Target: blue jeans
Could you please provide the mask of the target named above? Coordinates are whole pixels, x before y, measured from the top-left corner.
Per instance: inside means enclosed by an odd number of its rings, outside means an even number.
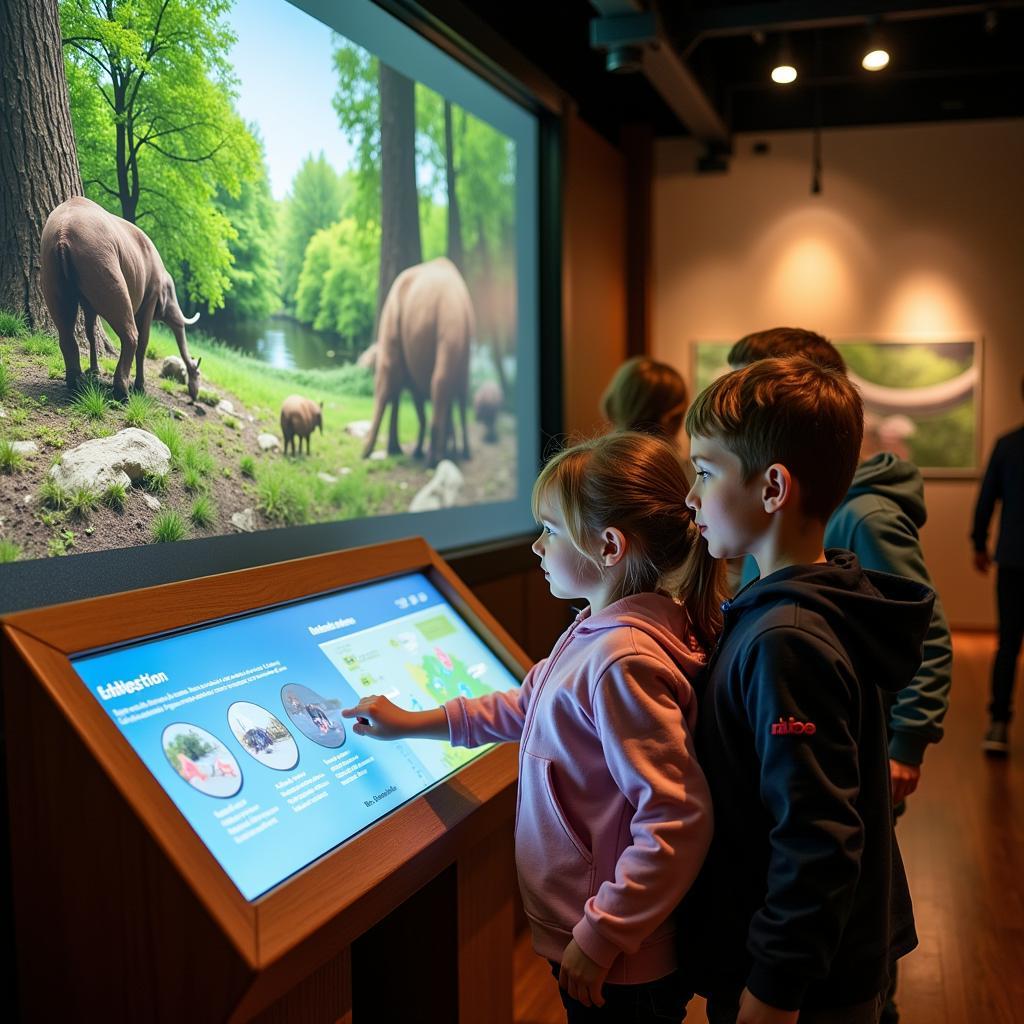
[[[587,1007],[559,987],[559,993],[566,1011],[568,1024],[680,1024],[686,1016],[686,1006],[693,993],[685,990],[678,973],[674,972],[666,977],[648,983],[619,985],[605,984],[602,991],[605,1001],[602,1007]],[[560,964],[549,960],[556,982],[560,971]]]

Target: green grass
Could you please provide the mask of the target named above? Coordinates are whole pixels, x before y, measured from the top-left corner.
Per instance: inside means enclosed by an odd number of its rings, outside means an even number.
[[[157,386],[163,391],[169,394],[173,394],[182,390],[184,386],[170,379],[161,379]]]
[[[36,439],[41,443],[53,448],[60,448],[64,447],[68,440],[68,435],[65,431],[43,424],[35,432]]]
[[[24,459],[22,455],[15,450],[12,442],[4,438],[0,438],[0,472],[5,473],[13,473],[21,471],[24,465]]]
[[[388,493],[388,487],[381,482],[370,479],[368,467],[360,466],[351,473],[341,477],[336,483],[328,485],[327,500],[338,512],[338,518],[355,518],[373,514],[377,505]]]
[[[6,310],[0,310],[0,336],[19,337],[27,332],[26,316],[21,313],[13,313]]]
[[[76,536],[74,532],[69,529],[65,529],[57,536],[50,539],[48,543],[48,554],[52,556],[60,556],[65,555],[75,546]]]
[[[257,490],[259,507],[269,519],[288,525],[299,524],[308,521],[310,510],[308,475],[294,470],[286,463],[275,463],[267,466],[260,473],[257,480]]]
[[[206,389],[200,389],[198,393],[198,401],[212,407],[216,406],[220,400],[220,397],[218,393],[212,390]]]
[[[143,428],[157,412],[157,405],[154,400],[144,394],[132,391],[129,396],[123,408],[125,424],[130,427]]]
[[[173,542],[183,539],[188,534],[188,525],[180,514],[172,510],[167,510],[160,513],[154,520],[152,526],[152,535],[155,542],[162,543]]]
[[[99,420],[103,419],[110,404],[104,389],[93,380],[89,379],[79,390],[72,403],[73,408],[88,419]]]
[[[47,369],[48,379],[62,379],[66,377],[63,356],[59,354],[48,356]]]
[[[191,470],[204,477],[210,474],[214,468],[215,463],[206,448],[205,442],[193,441],[185,444],[180,455],[179,462],[182,470]]]
[[[177,463],[180,458],[184,445],[184,439],[178,423],[171,416],[162,416],[154,419],[149,428],[154,435],[168,447],[173,462]]]
[[[57,357],[61,359],[63,366],[63,361],[58,342],[49,335],[41,333],[33,333],[19,339],[19,347],[26,354],[36,356]]]
[[[169,474],[147,473],[143,475],[143,487],[152,494],[165,494],[168,489],[169,479]]]
[[[204,476],[196,469],[187,466],[182,469],[182,479],[184,487],[188,492],[193,493],[204,490],[206,486]]]
[[[247,455],[241,458],[240,463],[240,472],[242,476],[251,479],[255,479],[256,473],[256,462],[253,456]]]
[[[115,511],[121,512],[124,510],[127,500],[127,488],[123,483],[115,482],[107,486],[100,498],[103,504]]]
[[[68,508],[69,513],[78,518],[84,519],[97,508],[100,502],[100,496],[88,488],[77,488],[69,495]]]
[[[189,515],[191,520],[196,527],[203,528],[212,524],[216,518],[216,505],[208,495],[200,495],[194,500]]]
[[[0,539],[0,563],[8,563],[16,561],[20,555],[21,551],[20,547],[12,541]]]
[[[13,378],[10,371],[4,362],[0,360],[0,399],[6,399],[13,391]]]
[[[40,497],[44,505],[52,510],[61,511],[70,507],[70,494],[59,483],[48,476],[43,482],[40,488]]]
[[[239,421],[231,416],[225,416],[223,422],[225,428],[235,431],[239,430]]]

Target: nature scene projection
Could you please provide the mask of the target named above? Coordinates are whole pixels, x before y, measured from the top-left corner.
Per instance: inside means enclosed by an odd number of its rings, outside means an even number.
[[[61,0],[59,28],[81,191],[103,210],[73,200],[41,261],[58,305],[76,288],[84,306],[74,334],[84,372],[78,378],[50,320],[33,308],[0,310],[0,560],[9,561],[307,523],[505,501],[517,497],[516,146],[514,139],[282,0]],[[134,317],[143,359],[126,358],[107,286],[93,282],[73,239],[109,231],[134,253],[142,242],[106,211],[146,232],[172,284],[155,296],[148,345],[140,311]],[[89,373],[89,302],[97,308],[96,373]]]
[[[929,476],[972,475],[976,472],[980,375],[980,346],[973,341],[917,341],[857,340],[835,341],[864,400],[866,439],[871,450],[885,450],[916,463]],[[698,342],[694,344],[696,385],[698,392],[729,368],[726,359],[733,342]]]

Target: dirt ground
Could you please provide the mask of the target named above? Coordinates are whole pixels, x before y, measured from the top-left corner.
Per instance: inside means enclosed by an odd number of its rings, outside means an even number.
[[[164,509],[176,510],[187,522],[195,495],[186,491],[180,471],[170,472],[165,492],[147,495],[160,502],[160,509],[152,508],[142,487],[131,487],[122,512],[101,505],[83,514],[49,509],[39,493],[56,458],[90,438],[126,428],[121,406],[112,406],[102,421],[89,420],[73,410],[63,378],[50,379],[46,360],[19,352],[17,339],[0,339],[0,350],[13,381],[13,391],[0,402],[0,438],[35,441],[40,450],[25,457],[18,471],[0,474],[0,537],[19,546],[19,560],[153,543],[152,522]],[[281,435],[276,412],[247,408],[238,396],[218,388],[215,380],[202,383],[233,404],[234,414],[226,418],[208,404],[191,402],[183,388],[170,394],[158,386],[158,364],[147,363],[147,395],[177,418],[184,440],[204,439],[215,466],[206,478],[205,491],[215,504],[216,515],[210,526],[198,527],[190,522],[186,540],[235,532],[231,514],[253,508],[257,531],[282,526],[260,511],[256,484],[239,473],[241,457],[251,455],[258,467],[286,457],[279,451],[262,452],[256,436],[263,432]],[[483,443],[483,425],[470,421],[471,460],[458,464],[466,479],[457,503],[463,505],[507,500],[515,496],[515,419],[503,414],[497,444]],[[375,482],[387,482],[373,514],[401,513],[432,475],[423,462],[405,456],[368,464]],[[318,509],[307,522],[331,521],[339,517],[329,509]],[[345,466],[329,466],[326,471],[340,477]],[[109,387],[111,375],[104,373],[100,381]],[[311,439],[315,458],[319,434]],[[289,457],[289,461],[301,463],[305,456]]]

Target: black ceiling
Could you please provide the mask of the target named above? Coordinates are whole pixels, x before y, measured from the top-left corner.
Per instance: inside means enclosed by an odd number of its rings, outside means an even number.
[[[1024,1],[980,4],[907,1],[902,3],[780,0],[756,3],[721,0],[700,3],[665,0],[655,5],[666,41],[682,60],[731,133],[836,126],[1024,116]],[[624,123],[650,123],[658,136],[688,134],[686,128],[642,73],[614,74],[605,71],[605,54],[590,47],[590,24],[608,4],[607,0],[519,0],[508,4],[485,0],[463,0],[463,5],[575,100],[582,116],[613,140]],[[881,13],[880,26],[893,59],[886,70],[871,74],[860,67],[870,17]],[[768,76],[785,27],[799,77],[793,85],[777,86]],[[425,8],[437,7],[440,18],[450,4],[419,0]],[[619,0],[619,7],[651,8],[640,0]]]

